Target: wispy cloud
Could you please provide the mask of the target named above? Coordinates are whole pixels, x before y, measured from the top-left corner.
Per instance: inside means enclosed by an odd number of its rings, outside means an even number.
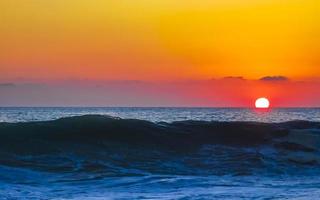
[[[240,76],[227,76],[222,79],[224,80],[242,80],[240,81],[245,80],[246,80],[244,77]]]
[[[289,79],[288,77],[282,76],[266,76],[261,78],[258,80],[265,81],[288,81]]]
[[[14,87],[17,86],[13,83],[0,83],[0,87]]]

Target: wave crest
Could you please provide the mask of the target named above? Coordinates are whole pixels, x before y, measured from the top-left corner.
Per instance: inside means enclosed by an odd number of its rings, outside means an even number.
[[[109,175],[130,174],[145,172],[168,173],[184,173],[188,174],[201,173],[228,173],[245,174],[252,169],[270,168],[270,163],[283,163],[301,165],[317,165],[320,160],[319,156],[320,142],[320,122],[297,121],[282,123],[231,122],[184,121],[168,123],[155,123],[147,121],[132,119],[121,119],[108,116],[92,115],[85,116],[63,118],[58,120],[41,122],[7,123],[0,123],[0,151],[1,157],[0,164],[9,166],[22,167],[53,171],[68,171],[81,170],[89,172],[103,171]],[[229,166],[222,169],[221,166]]]

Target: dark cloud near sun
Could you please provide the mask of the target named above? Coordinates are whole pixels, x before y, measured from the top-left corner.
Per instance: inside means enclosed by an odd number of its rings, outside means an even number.
[[[288,81],[289,79],[288,77],[282,76],[266,76],[259,79],[261,81]]]
[[[244,77],[240,76],[227,76],[222,79],[224,80],[242,80],[240,81],[245,80],[246,80]]]

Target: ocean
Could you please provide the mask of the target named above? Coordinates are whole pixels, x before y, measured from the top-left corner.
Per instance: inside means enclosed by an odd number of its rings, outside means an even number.
[[[246,108],[77,108],[0,108],[0,199],[131,199],[196,199],[320,199],[320,108],[290,108],[259,110]]]

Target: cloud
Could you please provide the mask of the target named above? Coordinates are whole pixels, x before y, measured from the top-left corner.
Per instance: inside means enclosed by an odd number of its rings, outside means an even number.
[[[241,76],[227,76],[222,79],[224,80],[242,80],[240,81],[245,80],[242,76]]]
[[[289,79],[287,77],[283,76],[266,76],[259,79],[261,81],[288,81]]]
[[[0,87],[15,87],[15,84],[13,83],[0,83]]]

